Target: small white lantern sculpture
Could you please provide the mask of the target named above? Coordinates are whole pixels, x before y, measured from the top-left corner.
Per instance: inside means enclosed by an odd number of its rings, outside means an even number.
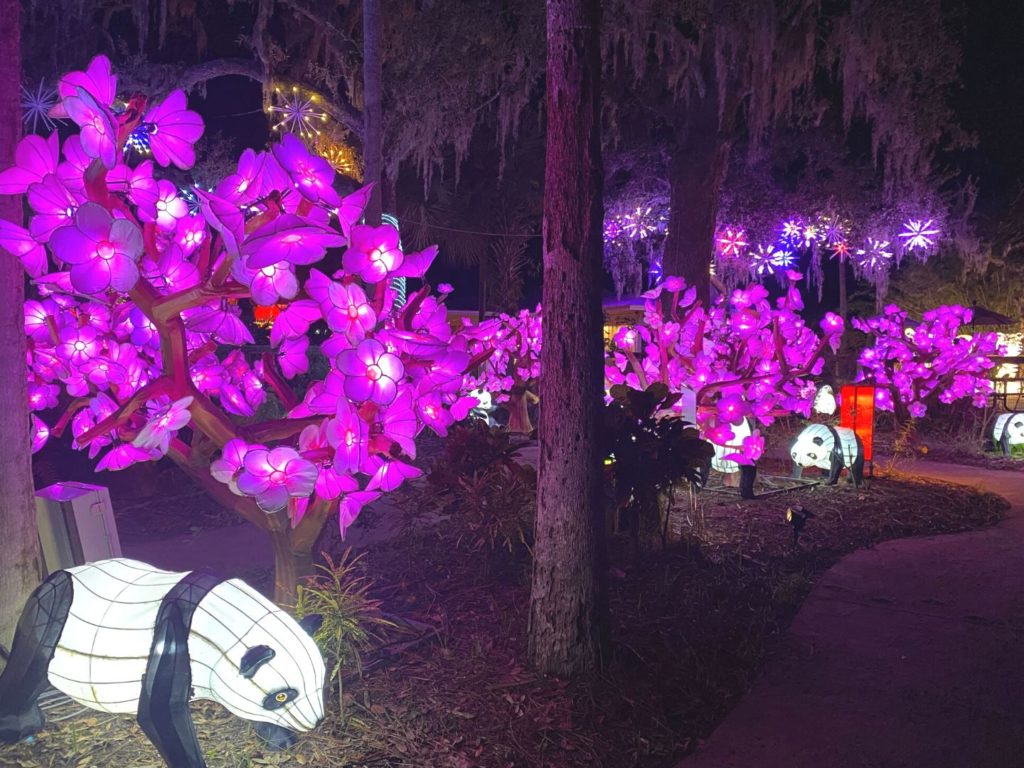
[[[256,723],[256,732],[274,749],[294,744],[295,731],[311,731],[324,717],[325,664],[312,635],[320,625],[320,616],[307,616],[300,623],[239,579],[224,579],[203,571],[173,573],[130,559],[109,559],[54,572],[30,595],[19,621],[8,662],[0,677],[0,742],[13,743],[41,729],[44,721],[36,700],[48,683],[86,707],[110,713],[135,713],[141,728],[171,768],[206,768],[187,705],[191,699],[215,700],[238,716]]]
[[[994,445],[998,446],[1004,454],[1009,455],[1013,446],[1024,445],[1024,413],[1013,412],[1001,414],[996,418],[993,428],[992,437]]]

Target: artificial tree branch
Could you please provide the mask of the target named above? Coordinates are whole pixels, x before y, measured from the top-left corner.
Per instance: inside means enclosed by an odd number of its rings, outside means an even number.
[[[262,356],[264,378],[281,402],[285,409],[289,411],[300,403],[295,393],[283,378],[278,367],[275,355],[271,352],[265,352]]]
[[[127,422],[130,418],[147,400],[170,392],[172,382],[168,377],[162,376],[139,389],[134,396],[122,405],[111,415],[77,437],[77,444],[83,447],[98,437],[108,434],[109,432]]]
[[[218,481],[211,475],[207,466],[198,466],[190,462],[190,455],[172,441],[167,455],[203,488],[205,492],[225,507],[234,511],[247,521],[252,523],[262,530],[269,530],[268,517],[258,506],[252,497],[237,496],[231,492],[228,486]]]
[[[296,419],[277,419],[239,427],[239,431],[244,438],[250,442],[261,443],[272,440],[282,440],[290,438],[299,433],[307,426],[320,423],[326,416],[312,416]]]

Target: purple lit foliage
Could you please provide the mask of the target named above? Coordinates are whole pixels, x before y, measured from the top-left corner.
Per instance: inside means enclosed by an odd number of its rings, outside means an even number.
[[[423,277],[437,250],[403,254],[395,228],[360,226],[368,188],[341,199],[333,187],[335,170],[291,134],[267,152],[244,152],[234,173],[209,192],[194,189],[194,206],[169,180],[153,178],[154,164],[189,169],[203,124],[178,90],[154,105],[137,95],[123,112],[113,112],[116,80],[103,56],[60,81],[58,117],[67,114],[82,130],[61,145],[58,136],[28,136],[18,145],[16,166],[0,173],[0,194],[25,195],[33,212],[27,229],[0,221],[0,246],[22,261],[39,293],[25,304],[29,387],[34,449],[70,427],[76,448],[88,451],[102,469],[119,469],[169,455],[216,493],[224,484],[238,498],[237,511],[257,523],[277,530],[255,511],[284,516],[284,527],[317,526],[335,509],[343,534],[363,505],[418,475],[415,438],[426,426],[441,434],[477,403],[464,395],[463,376],[470,365],[470,335],[448,327],[443,299],[424,287],[396,309],[390,283],[395,277]],[[274,351],[252,361],[241,347],[254,342],[237,300],[284,305],[269,334]],[[320,349],[332,364],[324,379],[311,383],[301,402],[286,381],[309,370],[309,327],[323,320],[331,333]],[[125,141],[143,131],[153,158],[126,165]],[[288,414],[283,420],[252,423],[267,397],[277,398]],[[333,248],[345,248],[341,270],[329,275],[312,268]]]
[[[875,404],[882,410],[918,418],[925,415],[928,407],[937,403],[948,404],[965,398],[976,407],[985,407],[993,386],[987,372],[995,365],[991,359],[993,355],[1005,354],[995,332],[968,334],[961,329],[973,319],[971,310],[958,305],[944,306],[925,312],[919,324],[911,322],[906,312],[894,305],[888,305],[880,315],[866,319],[853,319],[853,327],[874,336],[874,344],[861,352],[859,363],[859,380],[876,386]]]
[[[658,381],[667,385],[672,392],[692,391],[696,398],[698,423],[703,437],[717,444],[727,444],[734,438],[733,427],[745,418],[767,426],[780,414],[810,415],[817,389],[812,379],[822,371],[825,348],[836,349],[843,331],[843,320],[830,312],[821,323],[822,336],[805,325],[798,313],[804,307],[796,284],[801,275],[786,271],[789,288],[772,306],[766,289],[757,284],[717,299],[708,311],[681,278],[668,278],[660,287],[646,294],[644,323],[621,329],[614,339],[615,348],[606,361],[607,381],[641,390]],[[747,464],[758,460],[765,444],[757,430],[742,442],[741,452],[725,458]],[[665,303],[663,293],[670,293],[671,299]]]
[[[540,305],[533,312],[524,309],[515,315],[503,314],[467,332],[473,335],[470,347],[473,354],[483,358],[483,363],[467,381],[467,387],[490,392],[496,402],[505,403],[509,413],[509,430],[529,433],[532,429],[527,407],[538,400],[536,392],[540,371],[540,358],[542,314]]]

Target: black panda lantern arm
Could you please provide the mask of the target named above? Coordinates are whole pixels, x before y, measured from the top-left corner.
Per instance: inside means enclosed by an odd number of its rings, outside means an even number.
[[[48,684],[47,671],[67,618],[73,598],[72,576],[64,570],[52,574],[33,591],[26,603],[17,625],[11,652],[0,678],[0,743],[14,743],[40,730],[45,722],[36,701]]]
[[[195,731],[189,708],[191,681],[191,664],[188,647],[188,639],[193,616],[200,601],[223,579],[203,571],[195,571],[188,574],[164,597],[157,618],[149,660],[143,680],[137,715],[139,725],[169,766],[176,768],[205,768],[206,764]]]
[[[824,425],[831,435],[833,439],[828,480],[828,485],[836,485],[845,463],[840,438],[838,433],[834,427],[828,424]]]

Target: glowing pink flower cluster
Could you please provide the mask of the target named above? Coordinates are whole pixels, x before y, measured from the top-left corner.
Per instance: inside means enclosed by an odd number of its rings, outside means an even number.
[[[656,381],[666,384],[673,392],[692,391],[696,400],[698,425],[704,437],[717,444],[728,444],[734,436],[732,428],[746,418],[767,426],[782,413],[809,416],[817,389],[813,381],[824,365],[823,354],[827,346],[836,349],[843,331],[843,320],[830,312],[821,322],[821,336],[805,324],[798,312],[804,308],[796,283],[802,276],[788,272],[789,290],[772,305],[767,290],[759,285],[737,290],[705,309],[681,278],[670,277],[660,286],[646,295],[644,323],[618,331],[605,367],[607,381],[642,390]],[[754,462],[763,453],[764,440],[756,429],[743,441],[741,452],[728,458],[744,463]]]
[[[522,310],[515,315],[501,314],[496,318],[486,321],[468,332],[472,334],[471,350],[476,354],[490,353],[484,362],[469,379],[469,386],[491,392],[497,402],[506,402],[516,388],[535,389],[540,373],[540,360],[542,313],[539,304],[534,311]]]
[[[928,406],[938,402],[947,404],[968,398],[975,407],[985,407],[993,386],[987,372],[995,365],[991,356],[1005,354],[995,332],[966,334],[961,327],[970,323],[972,311],[962,306],[942,306],[924,313],[919,324],[911,322],[906,312],[895,305],[887,305],[880,316],[853,320],[854,328],[874,336],[874,344],[862,351],[859,360],[859,380],[876,385],[875,403],[879,409],[892,412],[900,405],[910,417],[920,418],[926,414]]]
[[[273,514],[286,509],[296,526],[312,504],[338,510],[342,532],[365,504],[417,475],[415,437],[427,426],[442,435],[478,402],[465,394],[463,375],[473,363],[469,335],[448,326],[444,302],[425,286],[396,308],[392,277],[423,278],[438,250],[404,253],[396,228],[360,225],[369,187],[342,198],[334,188],[334,169],[291,135],[266,152],[244,151],[234,172],[211,190],[182,190],[168,178],[154,177],[155,165],[189,169],[204,124],[179,90],[153,106],[134,95],[126,110],[114,113],[116,82],[105,57],[96,57],[85,72],[72,73],[60,82],[60,107],[81,129],[66,140],[28,136],[18,145],[15,167],[0,172],[0,194],[25,195],[33,214],[27,228],[0,221],[0,246],[22,261],[39,294],[25,303],[29,389],[34,449],[70,427],[76,446],[98,460],[98,468],[114,470],[167,455],[193,470],[212,454],[211,477]],[[284,303],[270,331],[271,352],[258,356],[245,348],[254,341],[246,322],[248,301],[264,305]],[[308,382],[301,400],[286,381],[309,373],[311,354],[322,354],[330,363],[325,379]],[[143,130],[154,159],[126,165],[125,141]],[[255,421],[266,400],[277,399],[288,418],[266,422]],[[343,269],[329,274],[313,268],[333,249],[346,249],[331,260]],[[319,322],[329,331],[317,349],[311,348],[310,327]],[[192,195],[199,199],[198,212],[185,203]]]

